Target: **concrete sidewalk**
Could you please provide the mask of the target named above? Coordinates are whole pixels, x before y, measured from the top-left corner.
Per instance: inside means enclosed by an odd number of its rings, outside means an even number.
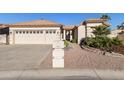
[[[117,80],[122,79],[120,80],[124,79],[124,70],[122,71],[105,70],[101,70],[89,69],[41,69],[39,70],[27,70],[11,71],[0,71],[0,79],[3,80]]]

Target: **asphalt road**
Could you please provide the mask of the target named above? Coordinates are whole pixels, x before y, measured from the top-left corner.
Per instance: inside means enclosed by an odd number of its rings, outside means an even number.
[[[124,80],[124,70],[121,71],[117,70],[119,71],[109,70],[104,70],[88,69],[41,69],[37,70],[16,70],[4,71],[0,71],[0,79],[3,80]]]

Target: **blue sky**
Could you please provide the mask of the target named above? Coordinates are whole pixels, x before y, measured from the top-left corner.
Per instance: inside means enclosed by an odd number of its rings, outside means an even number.
[[[59,23],[61,23],[67,25],[76,25],[81,24],[79,23],[86,19],[93,18],[98,18],[100,17],[102,13],[0,13],[0,23],[12,23],[21,22],[34,20],[43,19],[41,18],[45,19],[58,22]],[[117,28],[115,27],[122,22],[124,22],[124,13],[107,13],[110,17],[111,15],[111,20],[109,21],[112,25],[111,28],[113,29]]]

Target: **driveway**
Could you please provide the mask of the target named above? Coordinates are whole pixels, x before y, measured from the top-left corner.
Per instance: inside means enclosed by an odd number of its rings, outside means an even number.
[[[93,68],[95,69],[114,70],[124,70],[124,58],[118,57],[107,56],[105,55],[100,54],[85,50],[86,49],[81,49],[79,45],[75,44],[71,44],[70,47],[65,49],[65,58],[64,56],[65,62],[65,68],[74,68],[93,69]]]
[[[85,49],[81,49],[79,45],[75,44],[71,44],[69,47],[65,48],[64,53],[65,53],[64,56],[64,65],[66,69],[80,69],[78,68],[83,69],[93,69],[108,70],[124,70],[124,58],[117,57],[107,56],[92,52],[84,50]],[[42,64],[42,65],[44,68],[48,68],[49,65],[49,69],[52,63],[52,55],[49,55],[44,61]]]
[[[1,45],[0,48],[0,70],[23,70],[38,69],[43,61],[51,51],[52,47],[51,45]]]

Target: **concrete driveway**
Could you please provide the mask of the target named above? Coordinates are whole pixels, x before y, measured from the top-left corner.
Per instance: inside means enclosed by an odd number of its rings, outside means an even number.
[[[50,45],[1,45],[0,48],[0,70],[24,70],[37,69],[41,66],[40,65],[42,62],[47,56],[50,52],[52,48],[52,46]]]

